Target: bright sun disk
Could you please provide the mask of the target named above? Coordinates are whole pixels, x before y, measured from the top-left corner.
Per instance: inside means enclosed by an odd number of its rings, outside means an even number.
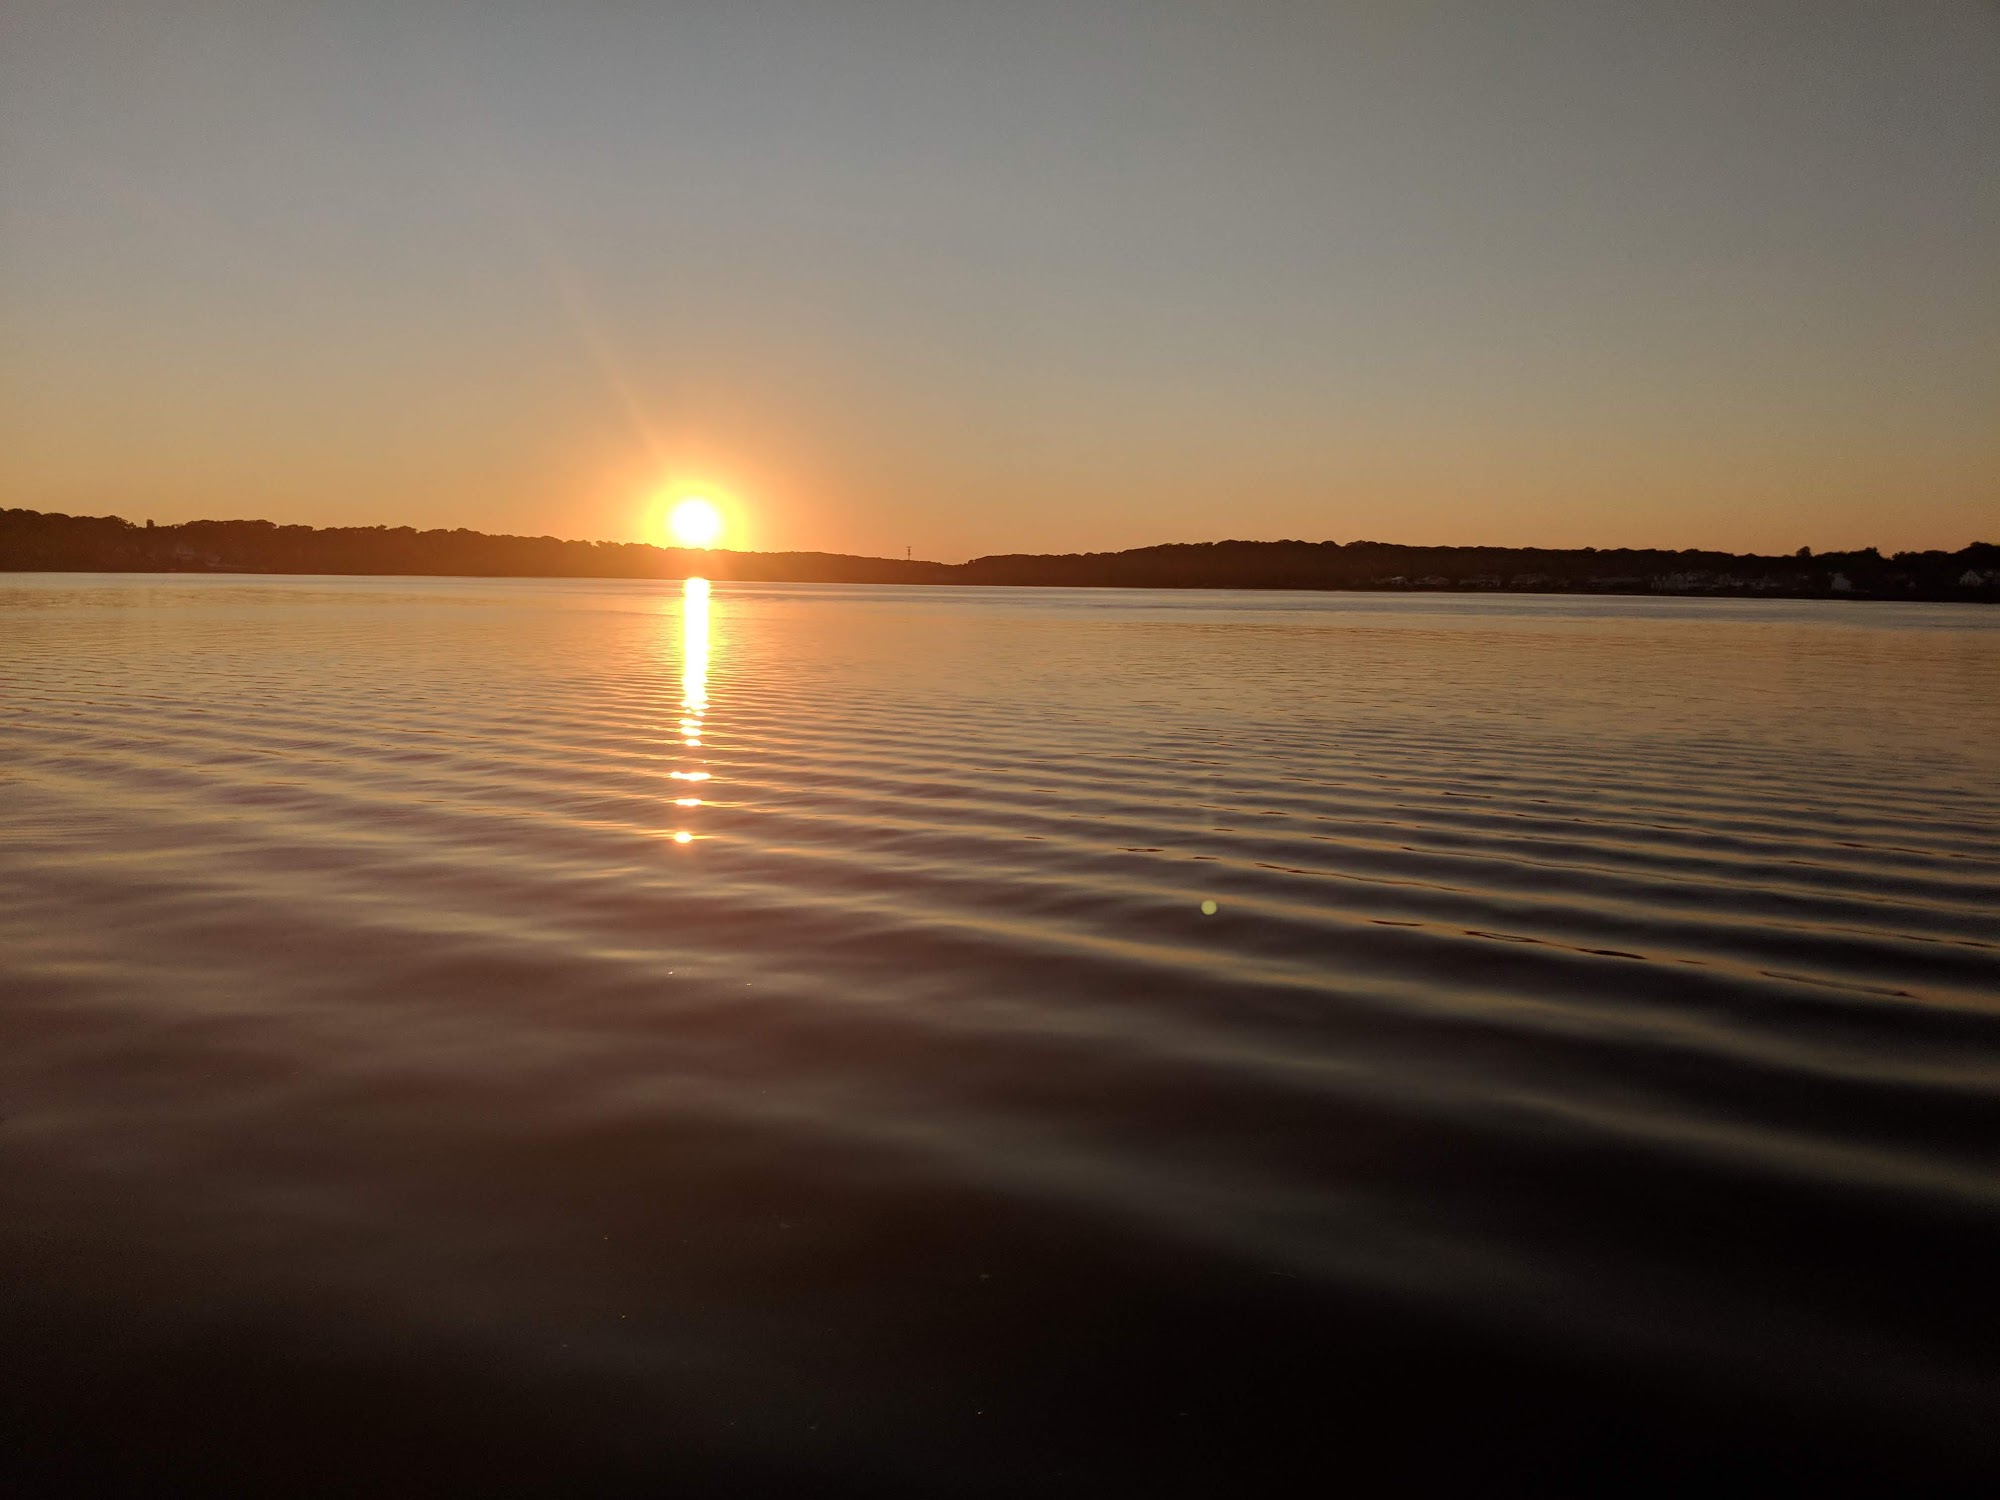
[[[677,543],[685,547],[703,549],[711,547],[720,536],[723,524],[720,512],[711,501],[697,496],[682,500],[674,506],[668,517],[668,530]]]

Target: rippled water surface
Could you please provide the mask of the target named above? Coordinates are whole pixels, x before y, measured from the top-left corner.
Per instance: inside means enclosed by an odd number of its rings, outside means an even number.
[[[457,1484],[623,1492],[1220,1493],[1311,1464],[1322,1488],[1376,1475],[1635,1487],[1745,1474],[1977,1483],[1997,1459],[1995,1268],[2000,1266],[2000,614],[1971,608],[1811,603],[689,586],[613,582],[12,576],[0,599],[0,1414],[9,1466],[148,1488],[242,1478],[288,1491]]]

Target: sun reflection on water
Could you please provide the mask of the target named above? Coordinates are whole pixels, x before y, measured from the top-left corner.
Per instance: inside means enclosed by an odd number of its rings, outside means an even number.
[[[710,620],[710,584],[705,578],[691,577],[684,582],[682,613],[682,693],[678,730],[685,750],[699,750],[708,704],[708,681],[711,647]],[[708,781],[711,773],[693,766],[669,773],[672,779],[688,781]],[[675,807],[690,808],[702,806],[701,797],[682,797],[675,799]],[[689,844],[695,835],[683,828],[672,835],[676,843]]]

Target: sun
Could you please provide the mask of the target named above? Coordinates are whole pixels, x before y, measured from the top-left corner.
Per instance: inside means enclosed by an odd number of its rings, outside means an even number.
[[[712,547],[722,532],[723,524],[719,510],[710,500],[691,496],[675,505],[668,516],[667,527],[675,542],[684,547],[702,549]]]

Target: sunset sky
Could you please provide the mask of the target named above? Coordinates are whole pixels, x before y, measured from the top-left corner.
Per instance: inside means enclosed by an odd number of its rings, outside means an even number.
[[[2000,6],[1983,0],[1582,3],[847,3],[214,3],[0,0],[0,505],[173,521],[209,516],[656,540],[668,504],[696,492],[722,505],[727,545],[938,557],[1239,537],[1573,545],[1952,547],[2000,535]]]

